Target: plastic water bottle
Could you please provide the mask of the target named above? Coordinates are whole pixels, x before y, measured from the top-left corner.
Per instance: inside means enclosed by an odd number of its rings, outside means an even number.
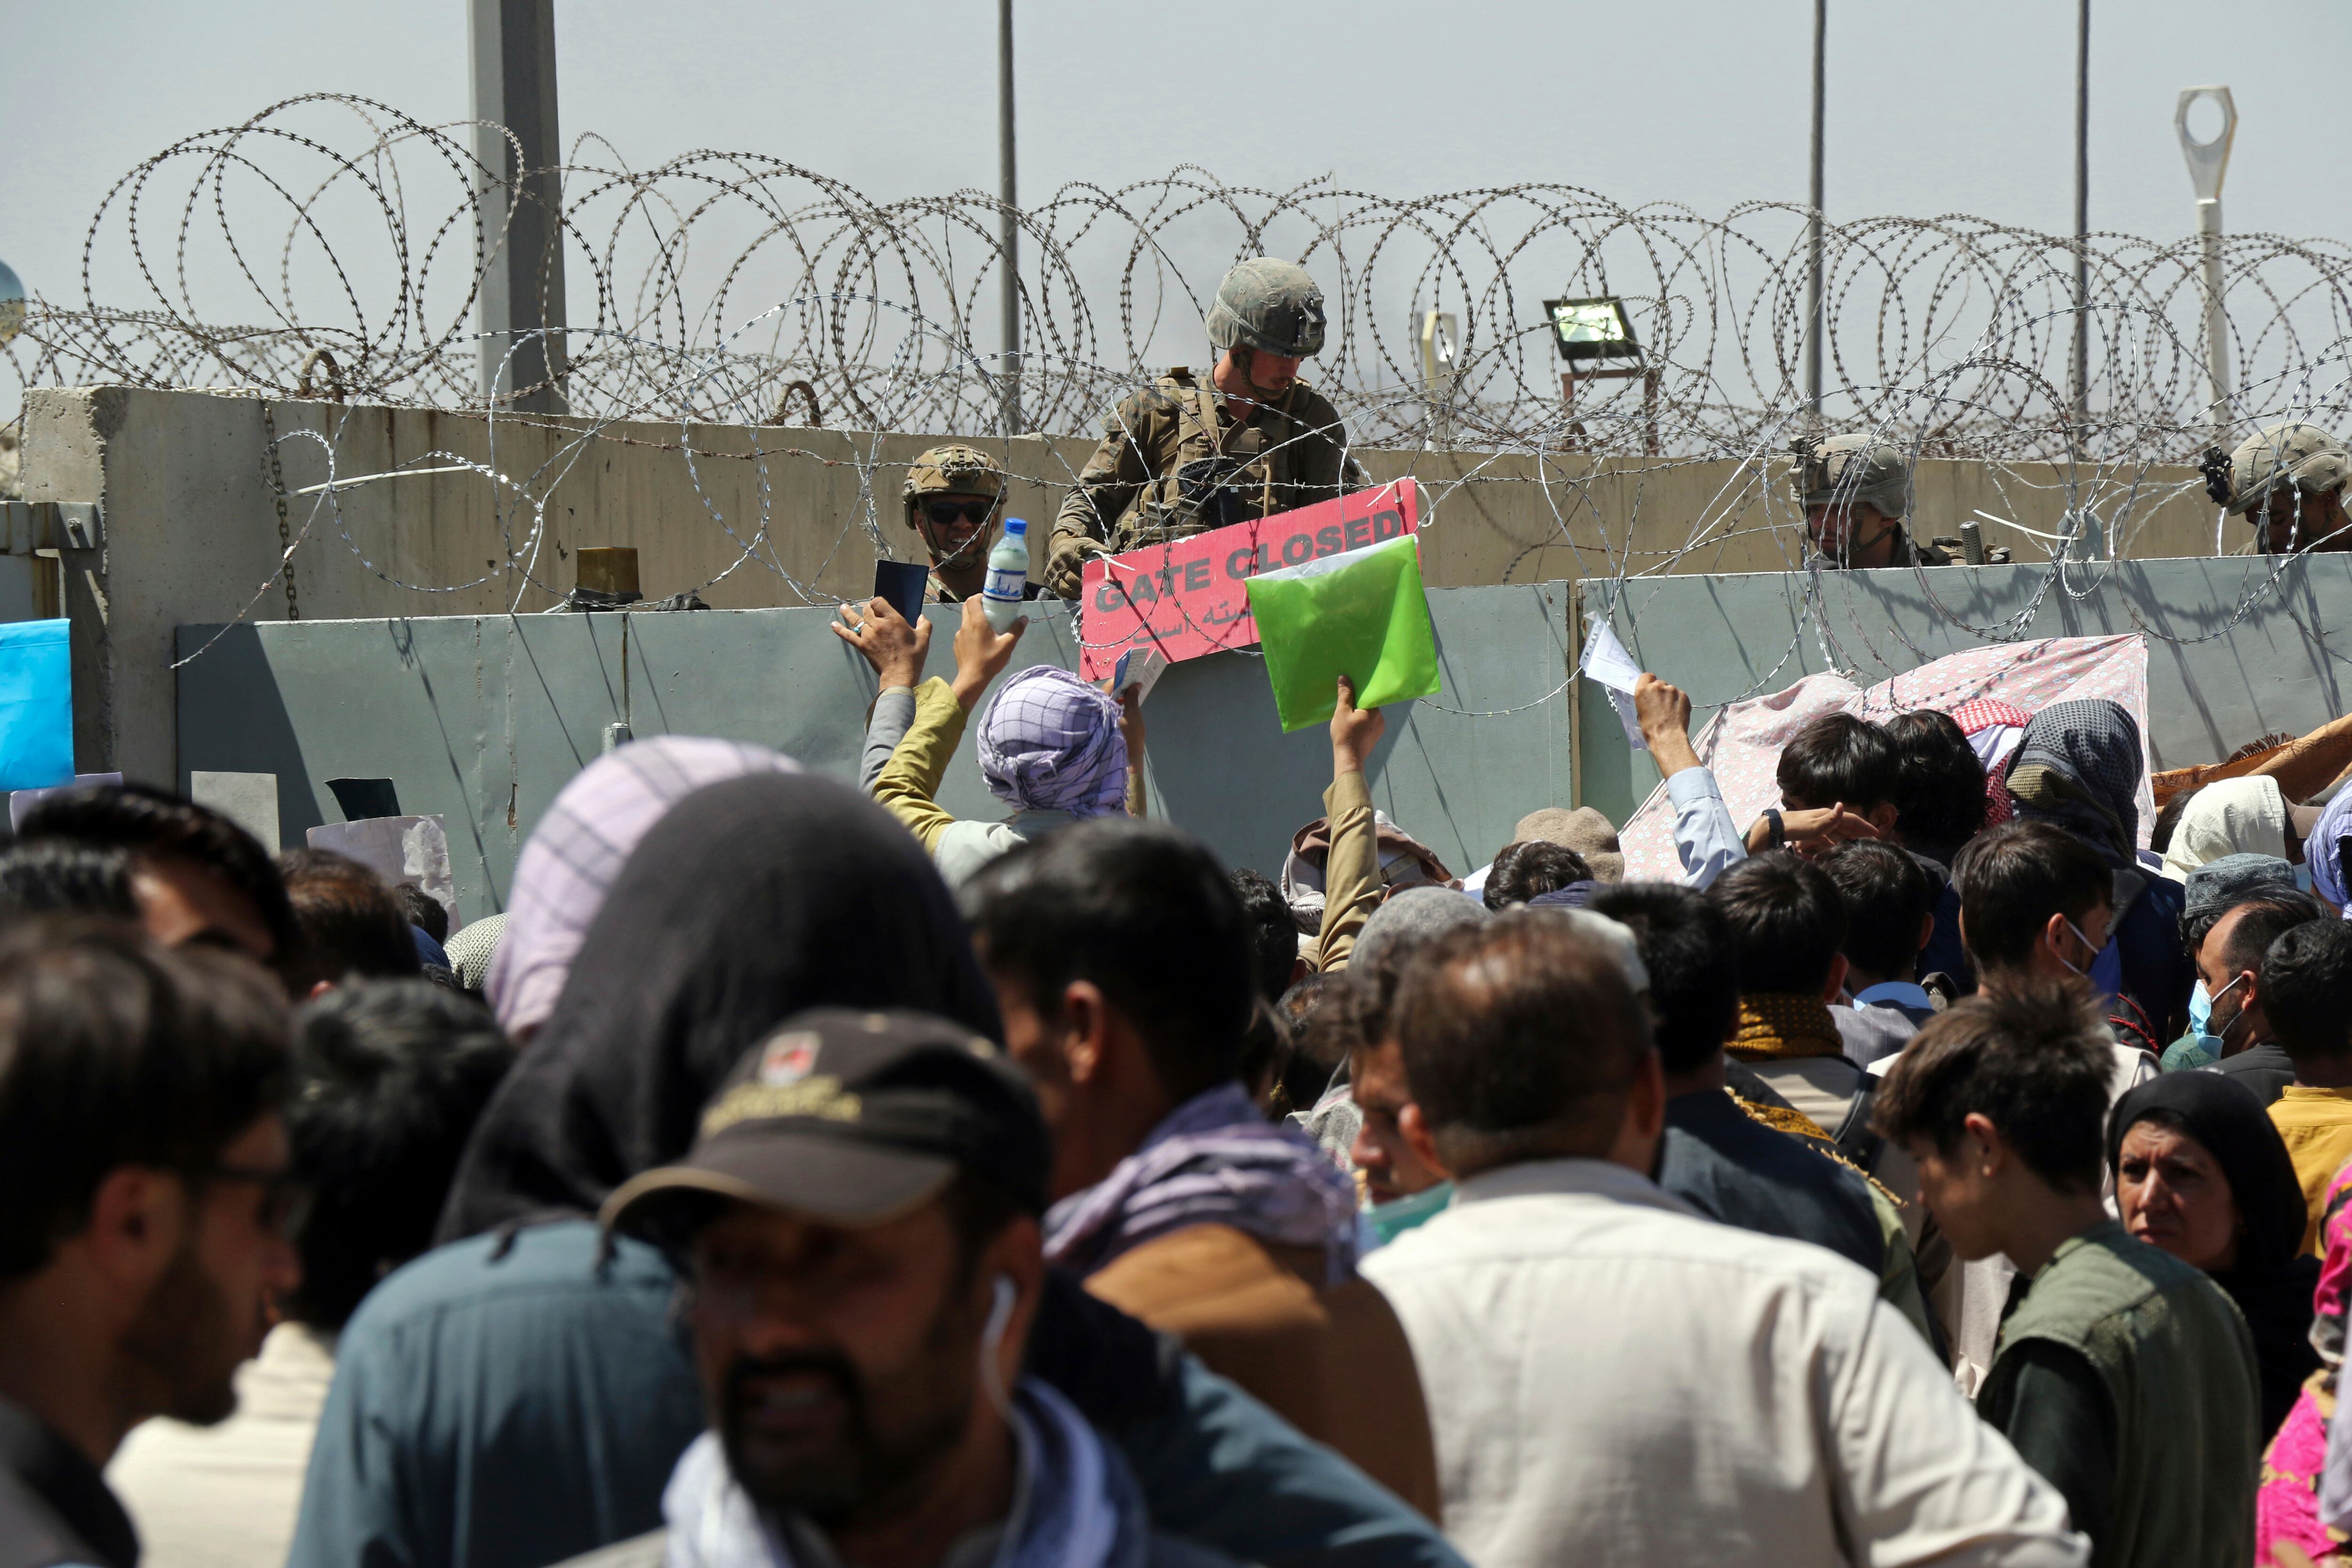
[[[992,627],[1000,635],[1007,632],[1022,613],[1029,563],[1025,520],[1010,516],[1003,521],[1003,535],[990,553],[982,594],[983,610]]]

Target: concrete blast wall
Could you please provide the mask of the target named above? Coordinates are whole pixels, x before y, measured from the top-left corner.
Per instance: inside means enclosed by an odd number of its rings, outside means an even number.
[[[282,401],[266,405],[279,435],[283,484],[291,491],[337,478],[478,462],[512,483],[467,471],[383,480],[340,492],[338,507],[289,499],[294,588],[302,619],[497,615],[543,610],[573,584],[572,552],[583,546],[634,546],[649,599],[693,588],[714,608],[757,608],[865,595],[880,544],[901,560],[919,553],[897,501],[905,461],[938,437],[779,427],[499,422],[432,410]],[[63,552],[67,610],[74,623],[77,765],[165,782],[181,773],[173,741],[173,635],[183,626],[287,619],[286,592],[270,580],[281,554],[262,402],[247,396],[105,387],[30,392],[25,452],[26,500],[101,503],[103,545]],[[1538,583],[1635,572],[1772,572],[1796,565],[1779,469],[1742,463],[1366,450],[1359,454],[1377,481],[1412,473],[1423,483],[1425,579],[1435,587]],[[1917,472],[1916,532],[1950,534],[1978,507],[2054,532],[2065,502],[2058,469],[1927,460]],[[2210,553],[2212,514],[2187,469],[2112,475],[2087,498],[2134,556]],[[982,443],[1017,476],[1010,507],[1036,522],[1050,518],[1091,443],[1027,437]],[[529,495],[543,500],[547,528],[533,548]]]
[[[810,766],[852,781],[876,680],[861,658],[831,634],[824,608],[270,623],[233,626],[181,674],[178,710],[184,770],[275,773],[283,841],[299,846],[308,826],[341,818],[325,782],[335,777],[392,778],[404,811],[445,816],[462,913],[472,919],[504,906],[518,850],[559,790],[600,752],[607,725],[625,719],[640,742],[665,733],[724,736],[770,745]],[[1457,875],[1483,863],[1528,809],[1567,800],[1572,785],[1565,584],[1433,591],[1444,689],[1435,700],[1396,706],[1370,767],[1375,803],[1428,843]],[[1202,837],[1228,862],[1279,874],[1293,831],[1322,812],[1331,750],[1321,727],[1284,735],[1261,660],[1236,651],[1179,664],[1164,675],[1145,709],[1150,808]],[[1013,663],[1076,666],[1077,647],[1067,606],[1040,605]],[[982,783],[968,731],[939,799],[958,815],[998,820],[1011,813]],[[946,672],[956,609],[935,606],[932,668]],[[221,628],[191,626],[179,634],[184,651],[205,645]],[[1505,720],[1448,710],[1519,710]]]

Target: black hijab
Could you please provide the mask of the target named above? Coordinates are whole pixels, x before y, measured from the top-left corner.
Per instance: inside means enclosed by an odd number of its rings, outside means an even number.
[[[2257,1355],[2264,1443],[2284,1421],[2306,1375],[2320,1363],[2308,1340],[2320,1262],[2300,1249],[2308,1217],[2300,1184],[2284,1142],[2261,1100],[2237,1080],[2210,1071],[2166,1072],[2121,1097],[2111,1114],[2106,1151],[2111,1172],[2118,1166],[2122,1142],[2132,1126],[2153,1112],[2168,1113],[2212,1156],[2226,1175],[2243,1226],[2234,1268],[2211,1277],[2236,1302],[2250,1329]]]
[[[584,939],[555,1010],[499,1089],[473,1131],[440,1219],[442,1243],[521,1220],[594,1213],[608,1192],[634,1174],[684,1154],[703,1106],[740,1056],[785,1016],[815,1006],[904,1007],[930,1012],[1001,1040],[999,1012],[950,892],[919,844],[879,806],[842,784],[811,774],[758,773],[713,784],[681,799],[644,838],[626,862]]]

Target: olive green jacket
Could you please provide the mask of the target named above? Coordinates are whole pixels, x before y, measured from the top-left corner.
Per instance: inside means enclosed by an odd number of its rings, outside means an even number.
[[[2020,1349],[2040,1341],[2081,1356],[2106,1397],[2114,1469],[2105,1521],[2093,1524],[2094,1568],[2242,1568],[2252,1557],[2259,1454],[2257,1372],[2250,1333],[2231,1300],[2203,1272],[2128,1236],[2120,1224],[2109,1219],[2061,1245],[2008,1317],[1978,1402],[1979,1412],[2005,1430],[2032,1417],[2015,1399],[2016,1385],[2030,1360]],[[2010,1432],[2032,1461],[2037,1445],[2026,1432]]]
[[[1245,419],[1234,421],[1213,384],[1180,366],[1124,398],[1106,419],[1103,437],[1060,508],[1051,533],[1045,582],[1055,592],[1074,597],[1087,543],[1117,553],[1328,500],[1370,482],[1347,451],[1348,436],[1335,407],[1304,381],[1297,381],[1276,404],[1254,406]],[[1179,470],[1212,457],[1229,459],[1213,499],[1179,482]]]

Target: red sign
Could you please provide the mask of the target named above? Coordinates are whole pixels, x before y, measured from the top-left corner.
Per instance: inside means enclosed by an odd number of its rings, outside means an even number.
[[[1417,488],[1409,479],[1170,542],[1089,561],[1084,568],[1082,675],[1090,680],[1108,678],[1119,655],[1132,645],[1155,647],[1172,663],[1257,642],[1244,584],[1251,575],[1382,542],[1418,531]]]

